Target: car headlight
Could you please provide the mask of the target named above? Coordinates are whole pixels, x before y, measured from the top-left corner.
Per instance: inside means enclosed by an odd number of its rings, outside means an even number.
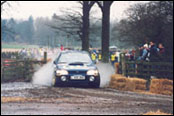
[[[56,76],[67,75],[68,75],[68,71],[64,70],[57,70],[56,72]]]
[[[88,72],[87,70],[87,75],[99,76],[97,75],[99,75],[99,71],[97,70],[89,70]]]

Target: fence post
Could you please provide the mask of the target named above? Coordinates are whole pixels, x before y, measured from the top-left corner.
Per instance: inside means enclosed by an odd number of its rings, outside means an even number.
[[[26,70],[27,64],[27,60],[26,58],[23,62],[23,69],[22,74],[23,72],[23,77],[25,80],[26,76]]]
[[[1,82],[4,82],[4,66],[2,66],[1,73]]]
[[[125,53],[122,53],[121,56],[121,61],[122,73],[125,77],[126,75],[126,70],[125,57]]]
[[[47,52],[44,52],[44,63],[47,63]]]

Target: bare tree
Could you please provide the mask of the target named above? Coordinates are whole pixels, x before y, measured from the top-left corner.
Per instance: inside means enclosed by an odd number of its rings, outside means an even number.
[[[4,11],[7,10],[7,8],[12,8],[12,6],[10,1],[1,1],[1,13],[2,13],[2,11]],[[3,7],[6,7],[6,8],[3,8]],[[7,6],[7,7],[6,7]]]
[[[2,23],[1,27],[1,40],[5,39],[2,37],[3,34],[6,34],[12,38],[14,38],[15,32],[12,28],[10,28],[5,24],[1,22]],[[4,6],[6,4],[9,6],[7,7],[11,7],[10,3],[7,1],[1,1],[1,15],[3,10],[4,11],[3,5]],[[2,22],[2,19],[1,20]]]
[[[74,10],[68,10],[68,9],[65,11],[61,11],[66,15],[59,16],[55,14],[54,14],[53,18],[54,22],[54,24],[49,24],[50,27],[54,29],[55,29],[56,33],[57,32],[61,31],[67,34],[68,35],[74,36],[78,35],[80,39],[76,39],[79,40],[83,39],[82,38],[82,18],[80,13],[78,12],[72,11]]]
[[[1,1],[1,6],[5,3],[8,1]]]
[[[82,33],[83,37],[82,42],[82,50],[89,51],[89,27],[90,23],[89,20],[89,16],[91,8],[95,3],[94,1],[83,1],[83,24]]]
[[[1,14],[3,10],[3,5],[8,2],[6,1],[1,1]]]
[[[51,25],[52,28],[57,29],[71,35],[78,35],[80,39],[82,42],[82,50],[89,51],[89,27],[90,23],[89,19],[90,11],[91,7],[96,3],[93,1],[80,1],[77,3],[80,3],[82,7],[81,7],[82,12],[77,11],[70,9],[69,9],[62,11],[62,12],[67,15],[61,16],[54,15],[53,18],[58,21],[59,21],[59,24],[61,23],[61,25],[57,26],[59,25]]]
[[[108,62],[109,60],[109,47],[110,31],[110,8],[113,2],[114,1],[97,1],[97,3],[100,8],[102,12],[102,61],[104,62]]]

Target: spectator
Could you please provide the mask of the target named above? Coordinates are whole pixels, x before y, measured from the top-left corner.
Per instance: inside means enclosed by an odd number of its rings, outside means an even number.
[[[27,54],[27,52],[25,48],[21,48],[23,49],[19,52],[21,58],[24,59],[22,58],[26,58]]]
[[[114,68],[114,64],[116,61],[116,53],[112,53],[111,56],[111,63]]]
[[[145,44],[143,47],[142,60],[147,61],[148,61],[148,53],[149,51],[148,44]]]
[[[130,55],[130,61],[134,61],[135,59],[135,51],[136,50],[132,49]]]
[[[143,44],[139,49],[139,56],[142,56],[143,52]]]
[[[130,54],[128,50],[125,50],[125,56],[126,60],[129,60],[130,58]]]
[[[96,53],[94,52],[92,52],[91,57],[93,62],[96,62]]]
[[[64,48],[62,44],[60,49],[61,49],[62,52],[64,49]]]
[[[162,43],[159,43],[158,47],[158,51],[159,59],[160,61],[164,61],[165,60],[164,56],[165,58],[165,49]]]
[[[98,60],[101,61],[102,60],[102,56],[101,51],[100,49],[98,55]]]
[[[162,43],[158,43],[160,44],[158,46],[159,54],[164,54],[165,53],[165,49]]]
[[[116,52],[117,62],[120,62],[120,51],[118,51]]]
[[[151,62],[155,62],[159,61],[159,57],[157,48],[154,42],[152,40],[150,43],[150,50],[149,48],[150,52],[149,50],[150,53],[149,58]]]

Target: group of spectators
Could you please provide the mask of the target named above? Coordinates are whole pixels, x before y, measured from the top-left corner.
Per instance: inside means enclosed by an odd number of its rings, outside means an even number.
[[[101,50],[93,49],[94,50],[90,50],[91,57],[93,61],[97,63],[97,62],[102,60],[102,55]],[[109,56],[109,60],[114,67],[114,63],[119,62],[120,58],[119,60],[119,56],[121,52],[117,50],[118,51],[110,51]]]
[[[24,48],[20,50],[22,51],[19,52],[20,57],[24,59],[27,58],[37,58],[43,56],[44,49],[42,48],[30,48],[26,49],[28,48]]]
[[[142,46],[139,47],[138,50],[131,49],[133,50],[129,51],[126,51],[126,54],[125,54],[130,61],[136,61],[134,60],[145,61],[149,61],[153,62],[164,61],[165,59],[165,48],[162,43],[159,43],[158,46],[155,42],[151,41],[148,45],[148,43],[146,43]]]
[[[102,57],[101,56],[101,50],[100,50],[92,49],[94,50],[90,50],[91,58],[94,62],[96,62],[101,61]]]
[[[125,55],[127,59],[127,60],[132,61],[148,61],[152,62],[167,61],[166,57],[166,53],[165,48],[162,43],[156,44],[155,42],[151,41],[148,43],[144,43],[146,44],[142,45],[137,49],[126,50],[122,51],[117,51],[119,50],[112,52],[114,51],[110,52],[110,57],[109,59],[112,65],[115,65],[113,64],[120,61],[119,57],[121,52],[122,53],[125,53]],[[92,60],[95,61],[100,61],[102,58],[101,54],[101,50],[96,50],[94,49],[90,51]]]
[[[20,50],[19,54],[22,59],[28,58],[37,59],[39,60],[43,58],[44,54],[44,52],[50,53],[54,53],[55,51],[55,49],[53,49],[49,48],[51,49],[45,48],[39,47],[41,48],[27,48],[29,49],[25,48],[21,49],[21,52]]]
[[[165,59],[165,49],[162,43],[159,43],[158,46],[155,42],[151,41],[152,42],[146,43],[138,48],[137,50],[134,49],[130,50],[126,50],[124,51],[126,58],[130,61],[137,61],[135,60],[144,61],[149,61],[153,62],[164,61]],[[101,50],[95,49],[91,49],[90,51],[91,57],[94,62],[98,62],[99,61],[102,59]],[[119,58],[120,53],[122,53],[122,52],[117,50],[113,52],[113,51],[108,54],[110,54],[110,58],[109,59],[112,64],[113,66],[115,62],[119,62],[120,59]],[[60,48],[62,52],[64,49],[63,45],[62,44]]]

